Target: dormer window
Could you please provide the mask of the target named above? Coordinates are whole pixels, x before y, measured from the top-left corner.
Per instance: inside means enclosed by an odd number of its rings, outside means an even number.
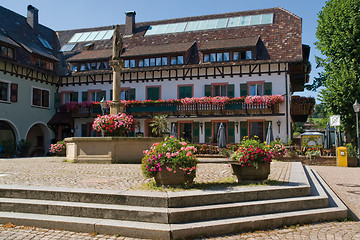
[[[184,61],[183,56],[177,56],[175,57],[171,57],[171,65],[179,65],[184,64]]]
[[[32,56],[31,61],[32,59],[32,64],[33,64],[39,67],[44,69],[51,70],[51,71],[54,70],[54,63],[44,59],[34,56]]]
[[[248,50],[249,51],[245,51],[233,52],[233,61],[246,60],[251,60],[252,58],[252,51]]]
[[[14,49],[9,47],[4,46],[0,46],[0,56],[6,57],[9,58],[14,59]]]

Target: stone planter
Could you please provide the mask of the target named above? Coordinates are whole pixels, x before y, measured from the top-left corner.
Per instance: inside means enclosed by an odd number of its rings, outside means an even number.
[[[66,150],[66,159],[75,163],[141,163],[141,159],[144,157],[143,151],[148,149],[156,142],[162,141],[164,139],[162,138],[134,137],[74,137],[70,138],[66,138],[67,145]]]
[[[233,173],[238,179],[238,181],[248,181],[246,180],[259,181],[265,180],[267,179],[269,174],[270,174],[270,163],[260,163],[258,167],[259,168],[257,168],[253,166],[241,166],[241,165],[237,163],[233,163],[231,164],[233,172]]]
[[[57,152],[54,154],[57,156],[62,156],[60,157],[66,156],[66,149],[61,150],[63,151]]]
[[[168,163],[166,164],[165,164],[161,171],[156,172],[155,179],[155,180],[158,185],[168,185],[173,186],[180,185],[189,184],[193,183],[193,179],[195,178],[196,174],[195,170],[190,174],[185,173],[184,171],[178,168],[174,171],[169,171],[165,168],[167,167],[172,168],[172,164]]]

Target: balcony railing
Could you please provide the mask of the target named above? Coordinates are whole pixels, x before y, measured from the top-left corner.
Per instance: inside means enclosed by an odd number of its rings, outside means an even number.
[[[167,104],[145,105],[131,105],[126,107],[126,112],[136,117],[150,117],[156,115],[165,114],[169,116],[219,116],[228,115],[226,116],[235,115],[264,115],[279,114],[279,104],[276,104],[270,107],[265,104],[260,104],[256,105],[234,102],[236,103],[230,103],[223,105],[219,105],[199,103],[188,104],[184,105],[180,104],[173,104],[165,103]]]
[[[76,109],[72,110],[71,111],[71,116],[76,118],[80,118],[95,117],[98,115],[101,115],[102,113],[100,106],[93,105],[95,106],[85,107],[80,107]]]

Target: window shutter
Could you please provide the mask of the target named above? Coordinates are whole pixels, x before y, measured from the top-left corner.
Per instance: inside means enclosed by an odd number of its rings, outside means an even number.
[[[264,83],[264,95],[272,95],[272,83],[270,82],[266,83]]]
[[[11,83],[11,96],[10,98],[11,102],[17,102],[18,96],[18,84],[12,83]]]
[[[33,95],[32,104],[36,106],[41,106],[41,90],[39,89],[33,88]]]
[[[99,100],[99,103],[102,99],[106,100],[106,91],[100,91],[98,96],[99,96],[98,102]]]
[[[205,85],[205,96],[207,97],[211,97],[212,95],[212,86],[210,85]]]
[[[54,94],[54,106],[56,109],[60,108],[61,104],[61,93],[58,93],[58,92]]]
[[[83,92],[82,93],[82,102],[87,102],[88,100],[88,93],[89,92],[85,91]]]
[[[228,125],[228,142],[231,143],[235,143],[235,122],[229,122]]]
[[[179,99],[185,98],[186,93],[185,92],[185,87],[179,87]]]
[[[193,142],[195,143],[199,143],[199,122],[194,122],[193,125]]]
[[[269,128],[268,127],[270,122],[271,124],[271,121],[265,121],[265,131],[264,140],[266,140],[267,133]]]
[[[45,107],[49,107],[49,91],[46,90],[42,90],[42,106]]]
[[[246,136],[248,136],[248,123],[246,121],[242,121],[241,123],[240,121],[240,141],[242,141],[242,139]]]
[[[246,83],[244,84],[240,84],[240,96],[242,97],[243,96],[247,96],[247,84]]]
[[[73,102],[78,102],[78,92],[73,92],[72,99]]]
[[[228,84],[227,89],[227,96],[230,98],[234,98],[234,84]]]
[[[159,100],[160,96],[160,88],[158,87],[149,87],[151,88],[147,88],[148,93],[147,94],[147,100]]]
[[[212,123],[210,122],[205,122],[205,142],[208,143],[210,142],[209,139],[211,137],[212,133]]]
[[[130,100],[135,100],[136,98],[136,89],[135,88],[131,88],[130,91],[130,95],[129,93],[130,97],[129,95]]]

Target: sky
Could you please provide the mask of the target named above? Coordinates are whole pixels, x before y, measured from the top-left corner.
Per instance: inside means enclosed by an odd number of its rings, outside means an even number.
[[[312,65],[312,71],[310,75],[310,84],[317,75],[320,69],[316,69],[315,56],[321,56],[314,44],[317,40],[315,35],[317,24],[318,14],[325,5],[325,0],[219,0],[126,0],[108,0],[104,1],[94,0],[60,0],[56,1],[50,0],[0,0],[0,5],[24,16],[27,14],[27,6],[30,4],[39,9],[39,22],[55,31],[113,25],[125,23],[125,11],[136,11],[136,22],[140,22],[194,16],[260,9],[276,7],[281,7],[289,11],[302,18],[302,39],[303,44],[308,44],[311,48],[310,61]],[[310,96],[317,97],[317,92],[296,92],[295,95]]]

